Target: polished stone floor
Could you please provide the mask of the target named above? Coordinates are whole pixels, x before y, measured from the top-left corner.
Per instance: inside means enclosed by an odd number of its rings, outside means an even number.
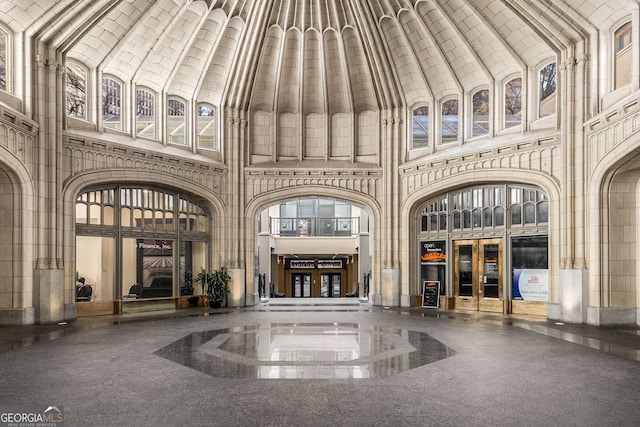
[[[0,405],[56,405],[64,408],[65,426],[405,426],[431,425],[460,426],[640,426],[640,335],[637,327],[611,328],[556,323],[542,318],[445,311],[419,308],[399,309],[376,307],[355,299],[329,301],[273,299],[254,307],[239,309],[191,309],[162,313],[84,318],[67,324],[19,327],[0,327]]]

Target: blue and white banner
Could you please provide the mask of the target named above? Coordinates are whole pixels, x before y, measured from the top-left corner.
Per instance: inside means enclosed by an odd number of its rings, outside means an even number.
[[[518,300],[533,301],[548,302],[549,298],[549,288],[548,269],[514,269],[513,280],[513,299]]]

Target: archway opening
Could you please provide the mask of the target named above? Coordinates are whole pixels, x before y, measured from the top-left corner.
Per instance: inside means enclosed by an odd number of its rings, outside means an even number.
[[[342,199],[318,196],[302,196],[294,198],[285,199],[264,207],[258,214],[258,237],[256,244],[259,296],[261,300],[273,298],[346,298],[351,297],[368,298],[372,266],[370,236],[371,216],[363,207]]]

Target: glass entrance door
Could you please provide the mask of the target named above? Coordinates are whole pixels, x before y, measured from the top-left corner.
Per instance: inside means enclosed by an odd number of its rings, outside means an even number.
[[[309,297],[311,296],[311,274],[307,273],[293,273],[292,276],[292,295],[294,298]]]
[[[338,273],[326,273],[320,275],[321,290],[320,295],[322,297],[341,297],[341,275]]]
[[[459,309],[503,312],[502,262],[502,239],[479,239],[454,241],[454,294],[456,298],[455,307]]]

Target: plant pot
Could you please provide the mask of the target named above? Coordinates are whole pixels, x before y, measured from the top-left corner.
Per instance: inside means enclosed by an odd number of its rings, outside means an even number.
[[[215,300],[209,299],[209,306],[212,308],[220,308],[222,304],[222,302],[221,301],[217,301]]]

